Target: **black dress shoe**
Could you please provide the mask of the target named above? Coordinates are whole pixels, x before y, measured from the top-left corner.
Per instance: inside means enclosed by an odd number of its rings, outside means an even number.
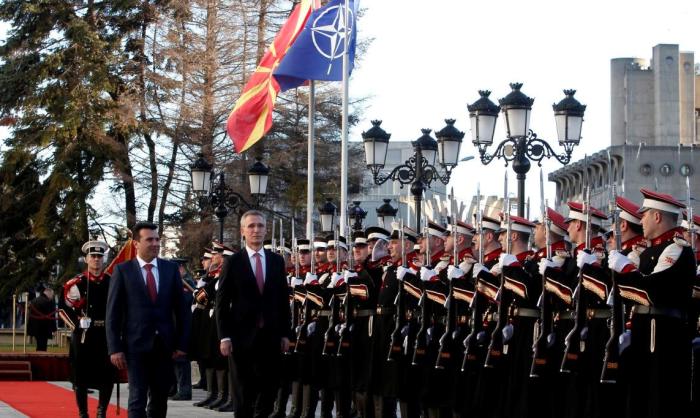
[[[214,409],[215,410],[219,412],[233,412],[234,410],[233,402],[231,401],[229,401],[224,404]]]
[[[205,407],[212,410],[214,410],[218,407],[224,405],[228,401],[227,397],[220,397],[222,398],[218,398],[214,401]]]
[[[200,381],[194,384],[193,384],[192,388],[195,389],[203,389],[205,388],[201,380]]]
[[[188,401],[192,399],[192,397],[191,395],[187,396],[176,393],[175,395],[170,397],[171,400],[176,401]]]
[[[205,407],[216,400],[217,399],[216,395],[211,395],[203,400],[193,403],[193,406],[198,407]]]

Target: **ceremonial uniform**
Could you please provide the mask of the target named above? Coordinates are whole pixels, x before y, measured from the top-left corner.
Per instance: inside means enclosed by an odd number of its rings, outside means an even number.
[[[690,379],[690,343],[687,336],[686,320],[692,296],[692,289],[695,278],[695,256],[687,242],[679,237],[682,232],[679,228],[672,228],[655,237],[650,237],[650,246],[641,255],[638,269],[624,256],[618,253],[611,254],[610,261],[611,267],[620,273],[618,277],[621,296],[636,303],[633,309],[630,323],[631,341],[626,372],[630,384],[627,400],[627,417],[685,416],[689,409]],[[642,211],[652,208],[662,212],[665,216],[678,215],[684,206],[668,195],[641,189],[644,199]]]
[[[92,388],[100,390],[97,418],[104,418],[117,374],[116,368],[112,365],[108,352],[105,325],[107,298],[110,276],[102,272],[96,275],[87,270],[66,282],[63,288],[63,308],[60,313],[64,320],[72,330],[69,355],[71,370],[70,378],[75,390],[78,409],[81,417],[87,417],[87,389]],[[108,248],[106,243],[98,241],[89,241],[81,247],[86,257],[99,257],[99,270],[101,270],[103,256]],[[92,258],[87,264],[93,263]]]

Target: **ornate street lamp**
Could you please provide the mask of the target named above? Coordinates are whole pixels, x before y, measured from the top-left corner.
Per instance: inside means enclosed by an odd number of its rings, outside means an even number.
[[[531,165],[530,161],[536,161],[540,167],[544,158],[554,158],[562,164],[568,164],[574,147],[580,143],[583,118],[586,107],[574,99],[575,90],[564,90],[566,97],[558,103],[553,105],[559,143],[564,149],[564,154],[557,154],[546,140],[538,138],[529,126],[531,110],[534,100],[520,91],[523,83],[510,83],[512,90],[507,96],[499,100],[499,107],[489,99],[490,91],[484,90],[478,91],[481,97],[468,107],[472,132],[472,142],[478,149],[482,164],[487,165],[495,159],[504,159],[506,166],[511,162],[518,181],[518,216],[524,216],[525,206],[525,184],[526,174],[530,169]],[[499,111],[505,114],[506,128],[506,138],[498,144],[493,154],[487,153],[487,148],[493,144],[496,121]]]
[[[319,209],[320,216],[321,220],[321,228],[323,232],[332,232],[335,224],[335,219],[337,208],[332,202],[332,198],[326,198],[326,203],[322,206]]]
[[[376,210],[378,221],[378,226],[391,231],[392,227],[391,226],[398,211],[398,208],[394,208],[390,203],[392,199],[383,199],[384,203],[377,208]]]
[[[360,207],[360,201],[353,201],[353,206],[350,207],[348,213],[348,217],[353,220],[352,230],[358,231],[363,229],[362,223],[368,213],[364,209]]]
[[[416,218],[416,230],[420,230],[421,214],[421,202],[424,191],[431,186],[432,182],[438,180],[444,184],[448,183],[452,171],[458,162],[458,154],[464,134],[453,127],[455,121],[451,119],[446,119],[447,126],[437,132],[439,140],[435,140],[431,135],[431,129],[421,129],[422,135],[412,143],[414,150],[414,155],[402,164],[395,167],[388,173],[381,172],[385,165],[386,155],[390,135],[380,128],[381,121],[376,120],[372,121],[373,128],[362,133],[365,149],[367,165],[373,175],[373,180],[376,185],[380,185],[391,179],[400,183],[401,187],[410,183],[415,206]],[[444,169],[443,173],[435,166],[437,153],[440,153],[439,165]]]
[[[212,165],[205,160],[203,154],[199,153],[198,158],[191,166],[192,188],[198,199],[198,204],[202,210],[208,207],[212,208],[220,224],[219,241],[223,242],[224,221],[229,212],[239,207],[241,203],[248,208],[257,208],[260,200],[266,193],[269,170],[259,159],[248,171],[250,192],[254,199],[254,204],[248,203],[243,196],[229,187],[225,181],[225,175],[222,170],[218,175],[218,181],[214,186],[212,180]]]

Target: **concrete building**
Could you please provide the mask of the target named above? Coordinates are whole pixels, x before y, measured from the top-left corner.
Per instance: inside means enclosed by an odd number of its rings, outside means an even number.
[[[617,184],[618,192],[635,201],[641,202],[640,188],[651,188],[670,194],[682,200],[686,200],[686,176],[690,176],[691,196],[697,196],[700,191],[700,182],[696,180],[700,149],[695,149],[700,143],[700,74],[692,52],[680,52],[678,45],[661,44],[654,46],[651,60],[636,58],[616,58],[611,60],[611,135],[610,146],[589,157],[587,167],[592,186],[592,205],[606,209],[609,197],[609,178]],[[582,199],[586,165],[582,159],[549,174],[549,180],[556,183],[556,208],[566,213],[566,201]],[[611,164],[608,163],[608,151],[611,155]]]

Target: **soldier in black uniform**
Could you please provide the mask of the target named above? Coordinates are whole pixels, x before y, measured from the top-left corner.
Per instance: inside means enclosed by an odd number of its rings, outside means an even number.
[[[80,418],[88,418],[88,401],[87,396],[88,388],[99,389],[99,400],[97,412],[97,418],[105,418],[116,375],[116,371],[109,359],[104,323],[106,314],[106,305],[110,276],[103,272],[104,255],[108,248],[106,243],[99,241],[88,241],[82,247],[88,268],[64,284],[63,296],[65,307],[64,311],[69,321],[66,321],[73,330],[69,356],[71,364],[71,378],[74,388]]]
[[[688,214],[684,211],[684,220],[681,227],[685,228],[684,237],[687,242],[694,244],[696,263],[696,274],[693,286],[691,307],[688,318],[688,322],[690,337],[692,344],[692,379],[691,383],[692,387],[692,401],[691,410],[700,410],[700,216],[694,214],[692,225],[695,233],[691,233],[691,226],[688,221]]]
[[[196,350],[199,346],[198,341],[201,341],[201,322],[205,314],[205,306],[196,300],[196,295],[200,294],[199,289],[204,287],[209,278],[208,274],[213,252],[212,248],[205,248],[200,261],[202,269],[198,270],[195,285],[195,291],[193,295],[192,317],[189,349],[188,352],[188,357],[197,363],[200,379],[197,383],[193,384],[193,389],[202,389],[207,390],[205,366],[202,360],[202,355]]]
[[[627,416],[632,417],[688,416],[690,410],[691,348],[687,330],[687,317],[692,297],[693,282],[696,274],[695,257],[688,242],[682,239],[682,229],[677,227],[679,216],[684,205],[669,195],[641,189],[644,199],[641,210],[644,235],[651,245],[641,254],[638,269],[630,259],[617,251],[612,251],[609,257],[609,267],[619,273],[618,279],[621,297],[635,301],[630,322],[631,340],[629,358],[624,371],[630,384],[627,396]]]
[[[404,235],[405,239],[403,246],[407,268],[402,267],[401,250],[401,242],[398,228],[393,231],[390,238],[389,249],[391,261],[385,261],[377,299],[376,314],[373,319],[372,326],[372,357],[371,361],[372,379],[372,388],[375,418],[389,418],[396,417],[396,401],[400,394],[400,390],[404,376],[410,361],[406,353],[408,347],[404,346],[391,362],[387,360],[392,349],[392,334],[395,330],[398,323],[406,320],[406,312],[398,312],[396,303],[398,299],[400,286],[400,280],[404,280],[409,275],[416,275],[419,268],[415,263],[417,256],[412,250],[417,238],[415,232],[408,227],[404,227]],[[401,332],[403,341],[408,338],[407,326]],[[376,232],[367,230],[368,238]],[[401,276],[397,275],[398,267],[402,268]],[[378,242],[386,241],[379,237]]]
[[[27,333],[35,338],[36,342],[36,351],[47,351],[47,347],[48,341],[56,330],[56,307],[54,301],[54,291],[48,284],[40,283],[35,290],[40,294],[30,302],[29,311],[29,317],[27,321]]]

